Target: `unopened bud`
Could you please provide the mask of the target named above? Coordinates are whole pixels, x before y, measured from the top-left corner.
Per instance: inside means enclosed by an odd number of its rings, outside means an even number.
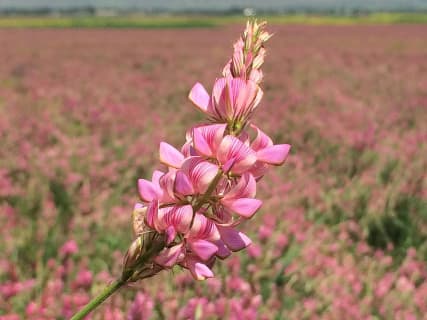
[[[272,36],[272,34],[267,33],[269,32],[264,31],[260,32],[260,33],[258,37],[259,41],[263,43],[269,40]]]
[[[264,63],[265,53],[265,49],[261,47],[258,53],[253,60],[252,64],[252,68],[255,69],[259,69],[262,65]]]
[[[265,52],[264,44],[271,36],[265,29],[266,23],[264,22],[258,24],[257,21],[248,21],[246,28],[240,38],[235,42],[233,56],[224,68],[223,72],[223,76],[226,77],[240,78],[254,81],[258,84],[262,81],[263,75],[260,69],[264,62]]]
[[[138,259],[142,256],[143,248],[143,236],[140,236],[134,240],[128,249],[125,256],[123,270],[130,270],[135,266]]]
[[[123,266],[122,279],[126,281],[134,281],[151,276],[159,272],[162,269],[155,266],[154,259],[159,253],[159,252],[165,248],[166,244],[165,234],[161,234],[155,231],[145,231],[133,241],[128,250],[125,256]]]

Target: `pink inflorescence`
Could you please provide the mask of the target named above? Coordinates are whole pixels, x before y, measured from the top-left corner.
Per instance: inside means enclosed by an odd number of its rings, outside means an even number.
[[[137,238],[128,251],[125,261],[125,269],[142,278],[176,265],[189,269],[194,278],[200,280],[213,277],[212,266],[216,258],[225,259],[234,251],[242,250],[250,244],[251,240],[238,229],[241,222],[252,218],[261,206],[263,201],[255,198],[257,181],[262,178],[270,166],[283,164],[290,150],[290,145],[286,144],[275,145],[270,137],[251,122],[251,116],[260,103],[263,93],[260,85],[263,75],[260,69],[263,63],[265,54],[264,43],[271,37],[264,29],[266,23],[249,22],[243,34],[235,43],[233,56],[224,68],[222,77],[215,81],[211,95],[198,83],[190,90],[189,99],[194,105],[208,116],[209,122],[196,125],[186,132],[186,141],[180,150],[165,142],[160,142],[160,162],[168,168],[163,171],[155,170],[151,180],[138,179],[138,189],[142,203],[136,204],[133,215],[134,230]],[[147,233],[151,235],[149,239],[161,243],[152,251],[146,248]],[[147,267],[147,263],[140,263],[146,253],[151,252],[151,266]],[[141,268],[136,274],[134,268]]]

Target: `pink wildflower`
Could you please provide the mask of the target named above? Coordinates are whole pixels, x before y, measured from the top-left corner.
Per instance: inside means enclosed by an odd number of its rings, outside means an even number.
[[[237,78],[221,78],[215,81],[211,98],[201,84],[197,83],[190,92],[189,97],[190,101],[198,108],[215,121],[220,122],[224,122],[229,124],[242,125],[247,121],[257,107],[263,95],[262,89],[253,81]]]
[[[266,172],[270,166],[283,164],[289,152],[290,146],[286,144],[275,145],[270,137],[250,122],[253,113],[261,101],[263,93],[259,85],[262,78],[261,66],[265,55],[264,43],[270,36],[264,29],[264,24],[248,23],[243,35],[235,44],[233,57],[224,69],[223,76],[215,81],[211,96],[198,82],[190,92],[189,98],[200,110],[206,113],[211,123],[194,126],[187,131],[186,141],[180,150],[165,142],[161,142],[159,150],[160,162],[168,168],[165,172],[157,170],[153,173],[151,180],[138,179],[138,190],[142,202],[135,206],[133,217],[134,232],[137,238],[130,247],[126,256],[123,276],[128,281],[135,281],[153,275],[163,269],[168,269],[178,265],[188,269],[194,278],[200,280],[213,277],[212,267],[216,258],[225,259],[234,251],[242,250],[251,244],[249,237],[237,229],[242,221],[252,218],[262,205],[262,201],[256,198],[256,183]],[[259,247],[255,246],[251,250],[252,257],[258,257],[261,253]],[[256,137],[252,140],[248,128],[256,131]]]
[[[143,320],[150,319],[152,315],[154,307],[154,302],[149,295],[141,293],[138,293],[135,298],[127,317],[128,320]]]
[[[60,251],[61,255],[66,256],[74,254],[78,252],[78,248],[77,243],[73,240],[68,240],[60,249]]]

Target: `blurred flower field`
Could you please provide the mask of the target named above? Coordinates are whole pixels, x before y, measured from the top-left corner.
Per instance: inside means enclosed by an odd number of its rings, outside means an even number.
[[[264,101],[253,117],[275,140],[292,144],[291,153],[285,165],[269,172],[259,185],[258,194],[265,204],[255,219],[244,227],[254,242],[249,248],[214,266],[216,278],[196,283],[187,272],[177,269],[143,281],[128,290],[122,290],[87,318],[94,319],[427,319],[427,57],[427,25],[356,26],[295,26],[271,25],[270,30],[276,35],[267,43],[268,54],[265,65]],[[195,81],[203,82],[210,89],[241,29],[241,25],[227,25],[213,29],[147,30],[12,29],[0,31],[0,45],[3,61],[0,68],[0,223],[2,230],[0,245],[0,319],[67,319],[120,273],[123,255],[132,239],[130,222],[133,205],[137,199],[136,180],[149,177],[157,161],[159,141],[166,139],[177,146],[182,144],[186,127],[204,118],[186,98]]]

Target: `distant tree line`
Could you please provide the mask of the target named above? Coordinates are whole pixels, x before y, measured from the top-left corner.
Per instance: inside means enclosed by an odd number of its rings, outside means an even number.
[[[202,10],[198,9],[176,10],[170,10],[163,8],[155,8],[148,10],[143,10],[140,8],[129,8],[125,9],[111,8],[103,8],[91,6],[81,6],[83,7],[59,8],[51,8],[47,7],[33,8],[0,8],[0,15],[5,16],[49,16],[53,15],[70,16],[88,16],[111,15],[124,15],[137,13],[154,15],[159,14],[179,14],[202,15],[228,15],[233,16],[238,15],[242,15],[247,8],[239,7],[235,7],[225,10]],[[317,8],[298,6],[300,7],[288,8],[280,10],[258,9],[253,11],[260,15],[307,14],[342,15],[349,15],[354,16],[368,14],[374,12],[403,12],[414,13],[427,12],[427,10],[403,6],[398,9],[364,8],[365,7],[355,8],[342,7],[326,8]]]

